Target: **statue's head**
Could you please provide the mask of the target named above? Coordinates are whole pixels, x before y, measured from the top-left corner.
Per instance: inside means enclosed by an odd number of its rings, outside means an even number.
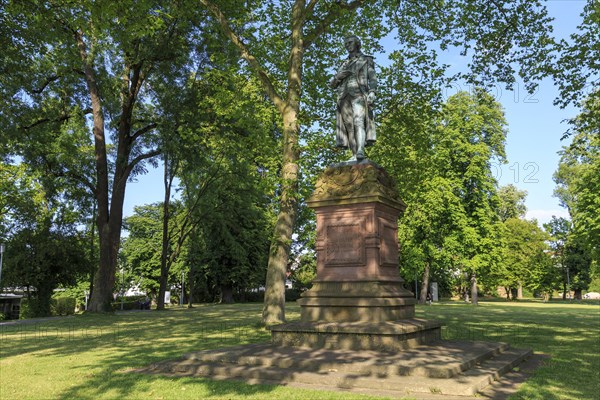
[[[355,35],[350,35],[345,38],[344,44],[346,48],[348,51],[352,51],[352,47],[356,47],[356,51],[359,51],[361,47],[361,42],[359,38]]]

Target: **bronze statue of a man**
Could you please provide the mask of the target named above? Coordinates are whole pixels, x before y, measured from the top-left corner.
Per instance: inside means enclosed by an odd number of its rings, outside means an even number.
[[[372,109],[375,98],[377,83],[373,57],[360,52],[361,43],[358,37],[350,36],[345,39],[345,47],[349,53],[349,57],[342,63],[334,77],[328,85],[333,89],[337,89],[336,136],[337,146],[343,148],[350,148],[353,154],[351,161],[359,161],[365,158],[364,147],[374,143],[376,138],[374,118]]]

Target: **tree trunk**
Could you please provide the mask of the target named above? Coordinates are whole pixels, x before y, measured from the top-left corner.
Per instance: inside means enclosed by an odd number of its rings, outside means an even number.
[[[419,298],[419,304],[426,304],[427,300],[427,293],[429,292],[430,264],[429,262],[426,262],[423,274],[422,282],[421,286],[421,290]]]
[[[519,299],[519,300],[523,299],[523,290],[522,283],[520,282],[518,282],[517,293],[517,299]]]
[[[96,223],[99,237],[99,267],[95,274],[89,312],[102,312],[111,311],[112,292],[114,288],[117,259],[120,243],[123,214],[123,207],[126,184],[132,170],[138,163],[160,154],[157,149],[136,156],[133,160],[129,160],[135,141],[147,132],[156,127],[154,123],[147,125],[132,134],[133,111],[140,90],[147,76],[142,71],[145,61],[124,65],[121,91],[121,107],[117,130],[116,153],[112,183],[112,190],[109,190],[109,166],[105,133],[102,99],[94,67],[94,46],[97,42],[93,32],[84,32],[80,30],[72,31],[82,63],[82,67],[92,109],[96,180],[94,189],[97,207]],[[86,40],[91,44],[89,50]]]
[[[169,158],[166,152],[164,155],[164,169],[163,180],[165,192],[164,196],[163,207],[162,241],[161,260],[161,271],[159,283],[159,290],[157,300],[157,310],[165,310],[164,298],[166,290],[170,263],[168,263],[169,237],[169,223],[170,213],[169,209],[170,203],[170,196],[173,179],[173,171],[170,170],[169,165]]]
[[[478,297],[477,280],[476,273],[473,273],[471,279],[471,303],[474,305],[478,305]]]
[[[266,281],[263,314],[263,323],[270,325],[285,322],[285,283],[289,254],[297,211],[298,163],[299,156],[298,147],[298,137],[297,112],[289,111],[284,118],[285,133],[284,152],[285,162],[282,169],[281,178],[282,182],[281,205],[275,226],[274,234],[270,250]]]
[[[574,289],[573,293],[574,291],[573,299],[580,300],[582,299],[582,289]]]
[[[116,259],[116,255],[112,255],[112,241],[111,226],[109,222],[109,192],[108,163],[105,136],[104,121],[101,98],[92,64],[93,60],[89,58],[87,48],[81,31],[74,32],[74,34],[83,64],[85,78],[91,102],[93,119],[94,148],[96,159],[96,199],[98,208],[97,221],[98,232],[100,239],[99,267],[94,279],[94,290],[91,297],[89,311],[96,312],[105,312],[112,311],[111,305]]]
[[[563,290],[562,299],[565,300],[566,300],[567,286],[565,282],[563,282]]]
[[[220,288],[221,294],[220,303],[226,304],[230,304],[234,303],[233,293],[233,289],[231,285],[221,285]]]
[[[510,300],[511,292],[511,288],[507,286],[504,287],[505,291],[506,299],[509,300]]]
[[[120,245],[122,216],[125,186],[126,179],[118,184],[113,185],[113,195],[111,201],[110,214],[106,213],[106,217],[110,216],[110,220],[106,221],[99,221],[98,226],[100,241],[99,267],[94,280],[94,292],[91,298],[91,302],[89,311],[94,312],[112,312],[113,293],[115,282],[115,275],[117,267],[117,259]]]
[[[283,162],[281,174],[281,190],[280,209],[275,226],[269,257],[265,290],[263,313],[263,324],[271,325],[285,322],[285,284],[288,260],[297,210],[298,177],[299,167],[298,163],[300,155],[299,146],[299,127],[298,116],[300,109],[300,102],[302,78],[302,65],[304,46],[302,32],[304,21],[303,17],[305,2],[300,0],[294,3],[292,11],[292,43],[290,60],[288,72],[288,90],[285,106],[282,111],[283,123]]]
[[[195,279],[194,266],[190,264],[190,268],[188,276],[188,288],[189,292],[188,301],[188,308],[193,308],[194,290],[195,283]]]
[[[92,296],[95,274],[98,265],[94,262],[95,258],[95,245],[96,209],[97,206],[95,202],[93,205],[92,220],[90,224],[90,250],[89,259],[90,263],[89,274],[89,292],[88,299]],[[88,304],[86,302],[86,312],[88,308]]]
[[[51,316],[51,300],[53,293],[54,285],[46,281],[44,285],[40,285],[36,288],[37,290],[34,297],[29,300],[30,317],[44,317]]]

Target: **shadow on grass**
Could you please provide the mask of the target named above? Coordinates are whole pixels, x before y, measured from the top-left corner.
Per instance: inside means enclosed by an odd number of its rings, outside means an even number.
[[[76,383],[62,393],[59,398],[95,398],[108,394],[112,398],[128,398],[134,393],[144,392],[146,386],[151,387],[153,378],[123,373],[127,369],[138,368],[161,360],[178,357],[187,352],[269,340],[268,332],[255,324],[260,318],[260,306],[252,305],[218,306],[209,304],[189,310],[183,309],[154,312],[113,315],[83,315],[65,320],[6,326],[0,327],[0,357],[5,360],[11,357],[31,355],[38,360],[46,358],[58,360],[56,367],[65,369],[65,373],[73,375]],[[242,394],[251,392],[270,390],[270,386],[245,388],[243,384],[221,386]],[[80,362],[68,364],[65,360],[78,358]],[[212,384],[203,383],[210,389]]]
[[[0,326],[0,362],[12,363],[12,357],[19,357],[14,364],[25,362],[36,365],[44,361],[63,371],[71,382],[58,386],[56,395],[42,397],[65,398],[186,398],[275,397],[276,385],[248,385],[234,381],[226,382],[195,378],[174,378],[124,373],[164,360],[179,358],[186,353],[269,341],[269,333],[255,324],[260,320],[260,304],[238,305],[202,305],[190,310],[184,309],[114,315],[84,315],[64,320],[25,325]],[[445,338],[463,340],[504,341],[515,347],[529,347],[552,356],[521,389],[515,398],[593,398],[599,393],[600,345],[597,334],[600,320],[600,307],[586,304],[500,302],[484,303],[478,307],[458,302],[417,307],[417,317],[440,320],[446,324]],[[23,380],[25,386],[34,379],[46,379],[44,371]],[[289,306],[291,320],[298,307]]]

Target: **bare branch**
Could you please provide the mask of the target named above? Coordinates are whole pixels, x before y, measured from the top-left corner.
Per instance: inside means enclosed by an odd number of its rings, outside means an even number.
[[[335,20],[340,16],[343,10],[352,11],[364,4],[365,0],[356,0],[348,3],[336,2],[328,12],[312,31],[307,34],[304,40],[304,48],[307,49],[310,45],[330,28]]]
[[[42,85],[39,89],[34,89],[33,88],[32,93],[37,94],[41,94],[46,88],[49,84],[61,78],[62,77],[57,75],[53,75],[51,76],[46,78],[45,82]]]
[[[128,177],[132,169],[139,163],[144,160],[155,157],[161,154],[161,150],[157,149],[155,149],[145,153],[144,153],[134,158],[129,164],[124,174],[124,177]]]
[[[38,120],[34,122],[29,125],[19,127],[19,129],[28,130],[42,124],[52,122],[61,122],[69,119],[74,116],[72,115],[74,114],[64,114],[55,119],[47,118],[43,118]],[[93,112],[91,108],[86,108],[88,109],[83,110],[83,115],[89,114]]]
[[[238,35],[231,29],[229,22],[218,6],[209,0],[199,0],[217,19],[224,33],[236,47],[240,50],[242,58],[247,61],[250,66],[258,76],[268,96],[282,114],[284,112],[285,104],[282,98],[278,93],[271,80],[267,72],[260,64],[258,60],[254,57]]]
[[[305,20],[312,16],[315,7],[318,1],[319,0],[310,0],[309,4],[307,5],[303,14],[303,20]]]
[[[158,124],[153,122],[140,129],[137,131],[132,135],[131,134],[131,139],[132,143],[134,141],[142,135],[155,128],[159,125]]]
[[[79,173],[74,171],[67,168],[55,168],[57,163],[49,160],[46,156],[42,156],[42,159],[46,167],[46,171],[50,174],[56,177],[63,177],[80,183],[90,190],[91,193],[95,195],[97,190],[94,184],[85,176]]]

